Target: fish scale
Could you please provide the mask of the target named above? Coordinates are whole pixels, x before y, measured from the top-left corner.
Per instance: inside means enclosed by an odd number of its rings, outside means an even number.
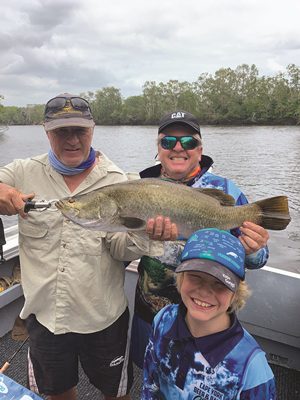
[[[234,206],[234,199],[220,190],[204,188],[200,189],[153,178],[123,182],[103,187],[88,194],[60,200],[55,204],[65,217],[88,229],[111,232],[132,231],[145,229],[146,223],[149,218],[154,218],[159,215],[170,218],[172,222],[177,224],[179,235],[187,237],[198,229],[212,227],[229,230],[241,226],[244,221],[250,221],[269,229],[280,230],[285,229],[290,220],[287,196],[278,196],[239,206]]]

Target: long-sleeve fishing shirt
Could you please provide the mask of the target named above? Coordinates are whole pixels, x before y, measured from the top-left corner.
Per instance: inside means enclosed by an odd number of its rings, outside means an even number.
[[[30,211],[27,219],[19,218],[19,249],[23,289],[25,298],[25,303],[20,315],[24,319],[34,313],[38,321],[52,332],[60,334],[68,332],[87,333],[103,330],[119,318],[127,306],[127,301],[124,291],[124,266],[122,261],[138,259],[142,254],[162,254],[162,244],[136,234],[123,232],[111,234],[104,232],[87,230],[63,217],[59,210],[41,212]],[[107,185],[127,180],[126,175],[104,155],[100,155],[98,163],[80,185],[71,193],[62,176],[51,167],[48,160],[48,154],[22,160],[16,160],[4,167],[0,168],[0,181],[14,187],[27,194],[32,192],[36,194],[34,200],[50,200],[84,194]]]
[[[194,338],[191,334],[185,322],[186,309],[184,304],[167,306],[158,313],[154,319],[152,333],[145,354],[143,387],[141,399],[146,400],[159,400],[163,399],[184,400],[276,400],[275,383],[273,373],[266,360],[265,354],[254,339],[240,324],[235,315],[232,316],[230,328],[204,337]]]

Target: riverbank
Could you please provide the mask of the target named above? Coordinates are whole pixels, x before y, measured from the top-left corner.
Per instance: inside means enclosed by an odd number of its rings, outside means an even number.
[[[291,127],[300,125],[300,120],[293,118],[288,118],[283,120],[281,119],[275,119],[270,121],[266,120],[244,120],[239,119],[235,120],[203,120],[199,119],[200,127],[205,125],[211,127],[215,126],[218,127],[223,126],[230,127],[228,126],[239,127],[263,127],[286,126],[291,126]],[[149,121],[145,123],[144,121],[136,121],[131,123],[119,121],[113,124],[105,123],[96,123],[96,126],[107,126],[116,127],[125,126],[132,127],[141,126],[145,127],[145,126],[157,128],[159,123],[159,120],[155,121]],[[28,124],[19,122],[21,123],[7,124],[6,128],[17,126],[39,126],[43,127],[43,122],[35,123],[28,123]],[[1,133],[1,126],[0,131]]]

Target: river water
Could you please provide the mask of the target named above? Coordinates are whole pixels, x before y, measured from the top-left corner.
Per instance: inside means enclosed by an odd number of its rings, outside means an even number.
[[[284,231],[270,231],[270,239],[269,243],[270,253],[269,266],[300,273],[300,127],[289,126],[285,127],[278,126],[268,127],[264,126],[256,127],[228,127],[202,126],[202,133],[204,148],[204,154],[210,155],[214,160],[214,173],[228,177],[241,187],[250,202],[272,196],[283,195],[288,196],[292,221]],[[102,151],[118,165],[126,171],[138,171],[154,164],[156,152],[157,127],[152,126],[96,126],[93,144],[94,148]],[[9,130],[0,135],[0,165],[4,165],[16,158],[23,158],[42,153],[48,151],[48,140],[42,126],[11,126]],[[16,221],[15,217],[3,217],[5,227],[13,225]]]

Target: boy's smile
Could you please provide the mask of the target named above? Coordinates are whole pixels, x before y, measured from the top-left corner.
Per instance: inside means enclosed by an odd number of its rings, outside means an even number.
[[[184,272],[184,275],[180,290],[182,299],[187,309],[186,321],[193,335],[202,336],[203,332],[206,336],[209,332],[213,333],[224,330],[229,327],[230,320],[227,311],[231,304],[234,297],[234,294],[224,285],[217,279],[203,272],[198,272],[191,271],[187,272]]]

